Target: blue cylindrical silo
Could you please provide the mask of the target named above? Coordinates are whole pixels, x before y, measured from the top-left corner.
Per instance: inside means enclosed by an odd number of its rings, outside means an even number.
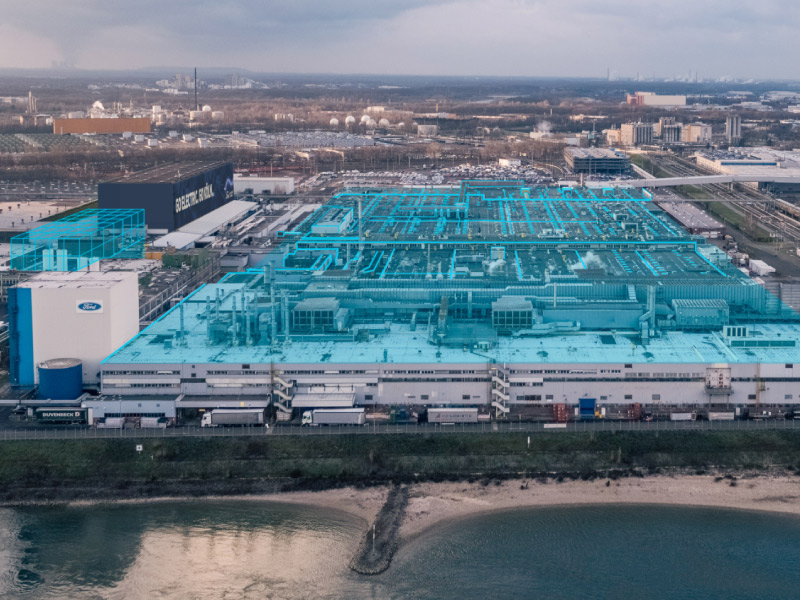
[[[82,392],[82,362],[78,359],[70,358],[50,359],[38,364],[39,381],[39,391],[38,395],[39,399],[73,400],[79,397]]]

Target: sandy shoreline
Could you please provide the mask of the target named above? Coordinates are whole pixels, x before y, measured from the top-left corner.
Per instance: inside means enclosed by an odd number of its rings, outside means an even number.
[[[539,483],[530,479],[527,489],[521,489],[521,480],[511,480],[485,486],[480,483],[424,483],[412,485],[404,520],[399,531],[400,543],[407,542],[436,525],[446,521],[504,510],[565,505],[611,504],[658,504],[680,506],[696,506],[777,512],[800,515],[800,477],[776,475],[746,475],[738,477],[732,487],[730,478],[718,480],[715,475],[656,475],[643,478],[622,478],[605,485],[609,480],[553,482]],[[259,499],[326,507],[351,513],[372,522],[386,495],[386,488],[359,490],[348,488],[318,492],[294,492],[264,496]]]
[[[310,506],[340,511],[364,520],[367,523],[371,523],[384,503],[388,492],[388,487],[379,487],[359,489],[346,487],[313,492],[309,491],[289,492],[270,494],[219,495],[199,496],[161,496],[145,498],[73,500],[65,502],[57,501],[38,501],[5,503],[5,507],[22,506],[55,506],[83,507],[99,505],[131,505],[178,502],[241,501],[248,502],[263,501]]]
[[[421,483],[410,486],[410,496],[404,519],[399,531],[400,541],[405,543],[443,521],[510,509],[566,505],[609,504],[659,504],[681,506],[697,506],[780,512],[800,515],[800,477],[769,474],[747,474],[739,476],[731,486],[731,479],[708,475],[677,474],[622,478],[617,480],[572,481],[539,483],[528,479],[526,489],[521,489],[523,481],[513,480],[483,485],[479,483]],[[270,501],[326,508],[344,512],[356,517],[368,524],[372,522],[386,499],[388,487],[363,488],[340,488],[314,492],[308,491],[234,496],[172,497],[120,500],[68,501],[67,506],[83,506],[106,503],[127,504],[186,501],[190,502],[227,501]]]
[[[490,512],[531,507],[600,504],[658,504],[678,506],[696,506],[779,512],[800,515],[800,477],[782,476],[746,476],[737,479],[733,487],[728,479],[718,480],[712,475],[661,475],[642,478],[625,478],[605,484],[610,480],[550,482],[543,484],[530,480],[527,489],[520,489],[521,481],[507,481],[497,485],[447,483],[421,484],[412,488],[404,522],[399,531],[401,541],[408,541],[441,522]]]

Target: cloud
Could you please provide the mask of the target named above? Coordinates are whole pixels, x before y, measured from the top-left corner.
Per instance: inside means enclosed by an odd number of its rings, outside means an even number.
[[[38,68],[50,66],[52,61],[60,59],[61,54],[58,46],[46,37],[36,33],[18,28],[9,23],[0,23],[0,62],[5,58],[6,66],[22,66]]]
[[[179,64],[209,66],[238,66],[264,72],[347,72],[444,74],[601,76],[609,66],[618,72],[669,75],[696,70],[708,75],[730,74],[739,76],[796,78],[800,69],[791,58],[800,52],[800,38],[794,30],[800,19],[800,4],[794,0],[603,0],[336,0],[271,0],[262,4],[246,0],[139,0],[134,3],[115,3],[104,0],[46,0],[33,3],[19,2],[5,9],[2,30],[26,50],[0,53],[0,66],[40,66],[52,60],[63,60],[85,68],[133,68],[151,65]],[[10,41],[0,41],[0,49],[9,47]]]

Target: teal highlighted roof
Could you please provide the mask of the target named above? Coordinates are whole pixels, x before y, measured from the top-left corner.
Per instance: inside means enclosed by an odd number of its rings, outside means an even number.
[[[282,233],[300,243],[357,242],[360,227],[363,238],[374,244],[424,241],[451,244],[467,240],[475,244],[491,243],[497,239],[538,244],[557,243],[568,240],[573,243],[626,242],[637,236],[653,241],[670,241],[689,238],[689,234],[679,228],[674,222],[668,221],[650,211],[649,195],[644,191],[612,188],[599,190],[564,188],[526,188],[519,182],[463,182],[459,189],[420,189],[368,191],[345,191],[338,194],[292,231]],[[329,224],[332,214],[354,216],[339,220],[347,225],[336,232]],[[358,204],[362,206],[360,223],[358,216]]]
[[[86,209],[11,238],[11,268],[23,271],[78,271],[102,259],[124,256],[129,257],[142,256],[145,233],[144,209]]]
[[[458,188],[366,190],[348,190],[337,194],[294,229],[282,233],[279,244],[255,270],[227,275],[222,281],[201,288],[107,359],[108,364],[256,363],[307,364],[340,363],[610,363],[643,362],[670,363],[800,362],[800,316],[731,263],[726,254],[700,237],[687,232],[652,200],[647,190],[547,188],[526,188],[520,181],[465,182]]]

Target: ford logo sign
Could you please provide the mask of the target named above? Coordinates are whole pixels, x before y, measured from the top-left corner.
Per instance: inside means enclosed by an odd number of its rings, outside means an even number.
[[[83,302],[78,304],[78,309],[82,311],[92,312],[100,310],[102,308],[102,304],[94,302]]]

